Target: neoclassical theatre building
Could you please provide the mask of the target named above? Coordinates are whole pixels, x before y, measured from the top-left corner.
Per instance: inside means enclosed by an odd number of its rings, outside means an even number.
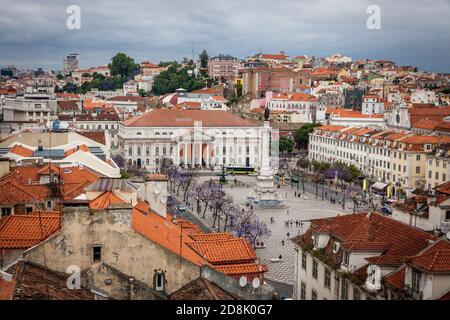
[[[119,145],[127,167],[139,167],[149,171],[156,171],[160,169],[162,161],[167,160],[174,165],[191,166],[217,169],[222,166],[249,167],[259,169],[261,161],[261,125],[225,111],[211,110],[155,109],[120,124],[119,133]]]

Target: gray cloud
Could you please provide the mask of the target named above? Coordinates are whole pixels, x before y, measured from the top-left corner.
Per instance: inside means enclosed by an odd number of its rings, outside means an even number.
[[[424,70],[450,72],[450,18],[450,0],[371,0],[288,0],[212,0],[159,0],[97,1],[79,0],[64,1],[58,0],[2,0],[2,9],[0,13],[0,65],[11,64],[27,67],[61,68],[61,62],[65,55],[72,52],[80,52],[82,65],[86,67],[108,63],[111,57],[117,52],[125,52],[139,61],[145,60],[160,61],[191,56],[191,46],[194,42],[196,55],[205,47],[210,54],[229,53],[242,58],[260,51],[277,53],[281,48],[291,55],[303,54],[325,56],[339,51],[355,58],[393,59],[400,64],[413,64]],[[80,5],[81,11],[81,30],[67,30],[66,25],[66,7],[72,4]],[[372,4],[380,6],[382,29],[370,31],[366,27],[366,8]]]

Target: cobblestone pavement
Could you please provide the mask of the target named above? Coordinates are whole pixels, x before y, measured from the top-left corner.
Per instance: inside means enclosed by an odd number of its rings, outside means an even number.
[[[279,189],[280,195],[285,199],[284,203],[285,207],[277,209],[260,209],[254,208],[257,215],[268,225],[272,232],[272,235],[263,239],[264,244],[264,248],[257,248],[256,252],[262,263],[268,264],[269,270],[265,277],[291,285],[294,280],[294,264],[295,254],[294,245],[289,239],[296,235],[301,234],[309,227],[309,223],[305,222],[302,227],[296,227],[295,220],[307,220],[335,216],[338,214],[351,213],[352,209],[350,202],[344,212],[341,204],[332,204],[327,200],[321,200],[320,196],[316,199],[314,194],[307,193],[303,194],[301,198],[294,196],[297,189],[288,184]],[[256,178],[251,176],[235,176],[240,181],[248,185],[241,187],[225,187],[226,192],[234,198],[235,202],[241,205],[245,204],[246,197],[256,184]],[[212,226],[212,215],[208,214],[206,220],[208,224]],[[280,254],[283,260],[279,262],[272,262],[271,258],[279,258]],[[289,220],[294,222],[286,227],[285,222]],[[209,177],[203,177],[200,180],[208,181]],[[274,223],[270,223],[270,217],[275,219]]]

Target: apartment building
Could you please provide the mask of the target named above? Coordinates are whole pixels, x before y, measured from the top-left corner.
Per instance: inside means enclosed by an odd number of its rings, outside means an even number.
[[[450,145],[448,142],[447,144],[438,146],[437,148],[427,155],[425,170],[426,172],[426,183],[427,189],[431,189],[436,187],[446,182],[450,179]]]
[[[393,196],[397,189],[402,189],[408,196],[414,189],[425,189],[429,187],[426,181],[426,169],[427,157],[437,146],[450,141],[449,136],[419,135],[409,131],[378,130],[369,128],[360,128],[329,125],[316,128],[310,135],[309,156],[311,160],[323,161],[331,163],[339,161],[350,165],[354,165],[358,168],[367,176],[393,186]]]
[[[450,278],[447,274],[450,270],[447,255],[450,244],[447,239],[438,237],[377,213],[360,213],[321,219],[314,219],[306,233],[293,238],[296,252],[294,290],[294,300],[389,300],[393,299],[424,300],[444,299],[450,293]]]
[[[211,78],[219,80],[223,79],[230,80],[238,76],[239,64],[239,60],[236,58],[229,55],[219,55],[214,57],[213,57],[208,60],[208,73]]]
[[[317,98],[311,95],[303,93],[279,93],[274,95],[271,94],[266,100],[266,105],[271,111],[275,111],[294,112],[302,115],[302,119],[298,122],[306,122],[310,123],[316,121],[317,103]]]
[[[3,109],[3,120],[6,122],[38,122],[43,123],[52,119],[57,109],[57,101],[54,95],[48,92],[34,92],[30,93],[27,93],[23,95],[19,95],[13,98],[5,98]]]

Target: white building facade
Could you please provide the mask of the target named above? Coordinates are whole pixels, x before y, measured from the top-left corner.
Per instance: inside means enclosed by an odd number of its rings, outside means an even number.
[[[260,167],[260,158],[261,127],[249,121],[224,111],[164,109],[156,109],[120,124],[119,132],[119,147],[122,152],[127,167],[135,166],[151,171],[158,171],[164,160],[176,166],[205,167],[218,169],[222,166],[252,167],[256,169]]]

